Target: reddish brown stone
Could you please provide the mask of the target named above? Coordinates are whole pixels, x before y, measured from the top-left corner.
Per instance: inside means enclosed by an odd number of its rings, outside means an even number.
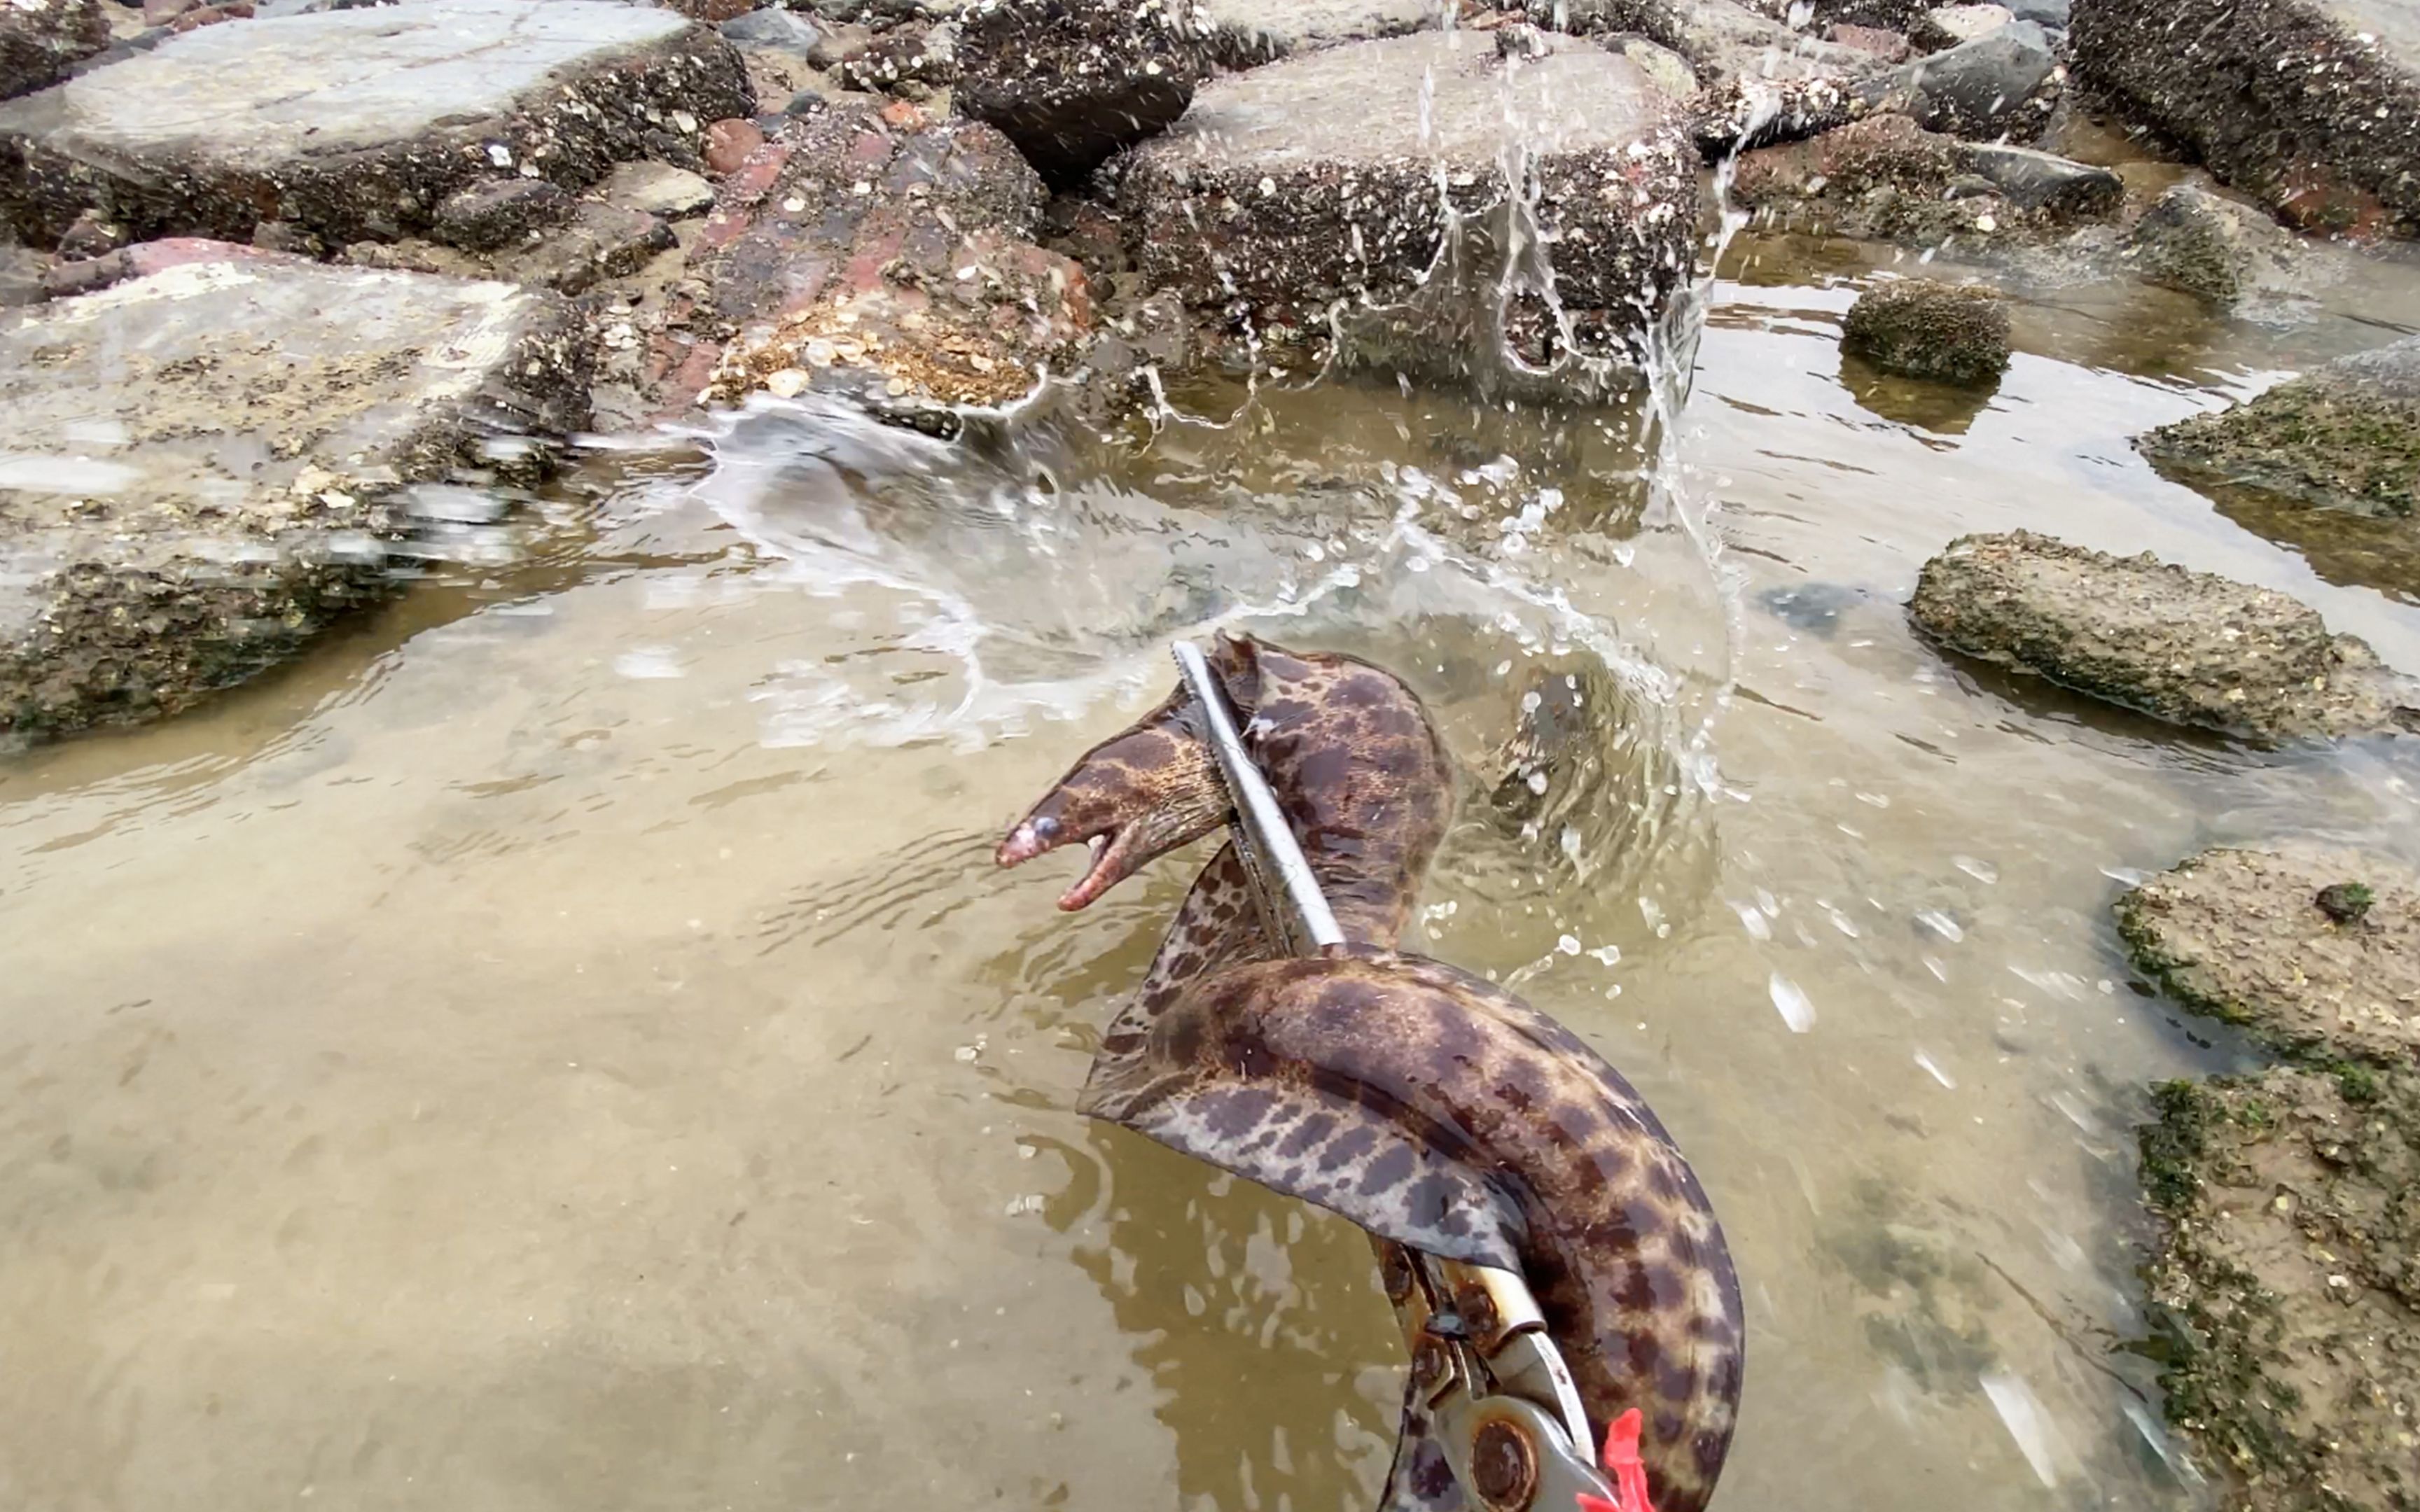
[[[738,169],[766,141],[764,131],[751,120],[736,117],[717,121],[708,126],[705,134],[704,156],[708,171],[719,176],[728,175]]]
[[[1831,26],[1826,33],[1826,40],[1873,54],[1894,64],[1906,61],[1912,51],[1909,39],[1900,33],[1882,28],[1841,23]]]
[[[1036,247],[1042,184],[1010,142],[991,127],[960,119],[941,120],[892,107],[839,107],[791,122],[741,171],[729,175],[706,229],[705,272],[714,316],[743,332],[713,373],[709,394],[726,400],[763,386],[783,394],[833,379],[887,402],[1001,403],[1027,393],[1043,369],[1063,364],[1090,332],[1094,319],[1085,273],[1070,259]],[[664,397],[675,403],[694,377],[698,355],[665,352]]]
[[[232,3],[202,7],[185,11],[176,19],[170,27],[171,33],[183,33],[227,21],[252,18],[256,11],[251,0],[232,0]]]

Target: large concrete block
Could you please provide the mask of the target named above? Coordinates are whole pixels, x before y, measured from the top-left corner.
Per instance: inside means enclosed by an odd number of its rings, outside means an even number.
[[[2407,235],[2420,233],[2420,10],[2405,0],[2074,0],[2071,41],[2077,69],[2118,95],[2130,108],[2191,147],[2218,176],[2310,229],[2351,231],[2386,227]]]
[[[1316,326],[1334,301],[1404,297],[1438,256],[1450,208],[1477,218],[1512,193],[1506,164],[1525,156],[1559,299],[1568,309],[1593,315],[1618,338],[1636,336],[1691,270],[1698,217],[1697,162],[1680,103],[1655,87],[1633,61],[1588,42],[1546,35],[1510,57],[1487,38],[1427,32],[1317,51],[1206,85],[1176,129],[1125,157],[1122,191],[1141,267],[1152,285],[1176,290],[1195,308],[1224,311],[1256,325]]]
[[[695,144],[705,124],[752,109],[741,59],[720,35],[664,9],[546,0],[426,0],[411,5],[348,9],[205,28],[0,108],[0,209],[28,239],[48,243],[83,209],[95,207],[136,239],[193,234],[244,240],[260,222],[288,221],[334,243],[425,232],[446,196],[485,177],[538,177],[572,189],[593,182],[617,162]]]
[[[385,591],[388,543],[405,532],[421,486],[534,466],[543,439],[584,421],[587,352],[573,308],[559,297],[505,285],[325,267],[247,255],[247,249],[154,243],[157,272],[0,318],[0,408],[10,419],[0,451],[0,733],[39,734],[166,712],[284,657],[341,612]]]

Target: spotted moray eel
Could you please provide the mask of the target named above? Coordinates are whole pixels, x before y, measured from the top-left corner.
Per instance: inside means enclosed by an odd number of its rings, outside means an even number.
[[[1418,697],[1388,671],[1342,655],[1297,653],[1249,639],[1220,638],[1211,658],[1258,760],[1326,893],[1347,941],[1315,957],[1285,958],[1273,949],[1232,843],[1202,870],[1136,995],[1108,1026],[1078,1108],[1349,1219],[1384,1242],[1521,1272],[1536,1294],[1598,1436],[1626,1408],[1643,1410],[1642,1453],[1658,1512],[1700,1512],[1711,1497],[1730,1445],[1743,1378],[1744,1322],[1738,1284],[1720,1227],[1695,1175],[1641,1097],[1589,1044],[1508,992],[1448,964],[1394,949],[1453,806],[1450,762]],[[999,862],[1014,866],[1062,845],[1087,842],[1093,862],[1060,904],[1078,909],[1156,856],[1204,836],[1226,821],[1228,799],[1183,686],[1164,704],[1084,756],[1001,842]],[[1379,1512],[1457,1512],[1467,1505],[1419,1399],[1411,1396]]]

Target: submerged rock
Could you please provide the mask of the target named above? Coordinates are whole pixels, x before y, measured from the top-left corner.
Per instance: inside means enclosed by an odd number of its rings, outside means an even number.
[[[2138,273],[2148,281],[2193,294],[2213,305],[2226,307],[2257,291],[2280,289],[2288,284],[2297,251],[2292,237],[2263,214],[2191,184],[2178,184],[2164,192],[2129,232],[2126,253]]]
[[[2274,1069],[2257,1076],[2164,1084],[2154,1091],[2158,1120],[2139,1131],[2143,1174],[2159,1229],[2145,1275],[2168,1420],[2185,1432],[2223,1480],[2223,1512],[2345,1512],[2411,1506],[2415,1471],[2412,1425],[2420,1416],[2413,1364],[2420,1350],[2420,1081],[2407,1066],[2397,1071]]]
[[[1543,35],[1544,58],[1510,61],[1454,34],[1425,34],[1318,51],[1209,84],[1175,131],[1125,159],[1121,192],[1140,268],[1154,286],[1174,289],[1192,306],[1256,328],[1319,329],[1335,301],[1402,300],[1439,256],[1450,209],[1477,220],[1501,211],[1511,192],[1501,159],[1507,110],[1519,121],[1557,293],[1566,309],[1586,314],[1609,346],[1636,340],[1693,266],[1699,185],[1680,107],[1628,60],[1578,39]]]
[[[2184,144],[2223,179],[2312,230],[2420,232],[2420,29],[2406,6],[2366,0],[2075,0],[2071,43],[2078,69],[2142,117]]]
[[[2319,613],[2284,594],[2159,562],[2149,554],[2123,559],[2021,531],[1960,538],[1924,565],[1910,609],[1915,622],[1950,649],[1984,661],[2024,671],[2170,722],[2275,741],[2420,730],[2420,686],[2390,670],[2358,637],[2330,634]]]
[[[2130,890],[2117,903],[2118,924],[2137,966],[2194,1011],[2248,1027],[2257,1039],[2284,1054],[2409,1065],[2420,1052],[2420,878],[2395,862],[2333,848],[2298,843],[2273,850],[2212,849]]]
[[[2420,337],[2411,337],[2378,349],[2339,359],[2231,409],[2200,415],[2153,430],[2136,443],[2148,457],[2184,474],[2251,486],[2319,505],[2412,521],[2420,494]]]
[[[1117,151],[1166,130],[1183,115],[1207,65],[1206,33],[1187,0],[982,0],[965,13],[957,58],[963,78],[954,99],[962,113],[999,128],[1053,186],[1073,186]]]
[[[1093,328],[1087,279],[1075,262],[1034,245],[1045,193],[1038,177],[1000,132],[977,121],[932,119],[902,101],[877,112],[868,106],[840,106],[789,122],[728,182],[704,233],[699,269],[710,286],[709,305],[737,334],[712,377],[711,396],[729,400],[754,389],[792,394],[808,387],[839,389],[903,418],[927,417],[936,404],[998,404],[1024,396],[1047,367],[1063,367]]]
[[[1863,292],[1854,303],[1843,325],[1842,347],[1889,373],[1966,386],[1994,383],[2009,362],[2009,320],[2003,299],[1993,289],[1972,285],[1951,285],[1927,280],[1909,279],[1880,285]]]
[[[169,243],[155,270],[112,287],[0,317],[0,402],[11,416],[0,504],[0,733],[33,736],[168,712],[284,657],[342,613],[384,593],[389,545],[409,529],[413,486],[504,473],[526,478],[544,462],[546,439],[584,422],[587,356],[575,311],[558,297],[506,285],[296,264],[237,248]]]
[[[618,162],[655,154],[659,139],[692,143],[701,124],[752,109],[739,54],[716,33],[662,9],[535,0],[422,0],[414,5],[332,11],[205,29],[0,108],[0,214],[35,243],[51,244],[89,208],[142,239],[193,233],[245,240],[261,222],[287,222],[332,243],[425,234],[446,198],[480,180],[537,177],[569,190],[586,186]]]
[[[0,100],[48,86],[65,75],[70,65],[101,52],[111,41],[111,30],[104,0],[8,0],[0,5]]]

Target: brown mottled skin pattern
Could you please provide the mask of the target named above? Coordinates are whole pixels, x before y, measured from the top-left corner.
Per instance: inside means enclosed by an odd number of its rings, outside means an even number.
[[[1447,758],[1416,696],[1389,673],[1350,658],[1222,639],[1213,661],[1254,751],[1330,898],[1348,942],[1310,959],[1276,955],[1231,845],[1203,870],[1137,995],[1110,1025],[1079,1106],[1218,1165],[1340,1212],[1384,1239],[1444,1257],[1518,1269],[1536,1293],[1598,1433],[1627,1407],[1643,1410],[1642,1450],[1658,1512],[1700,1512],[1712,1495],[1733,1429],[1745,1342],[1738,1286],[1720,1227],[1694,1174],[1637,1093],[1582,1040],[1509,993],[1446,964],[1393,949],[1452,807]],[[1224,822],[1226,798],[1182,687],[1164,706],[1086,756],[1001,847],[1003,865],[1106,831],[1105,853],[1069,896],[1088,902],[1118,878]],[[1410,1401],[1384,1509],[1446,1512],[1465,1504],[1417,1403]]]

